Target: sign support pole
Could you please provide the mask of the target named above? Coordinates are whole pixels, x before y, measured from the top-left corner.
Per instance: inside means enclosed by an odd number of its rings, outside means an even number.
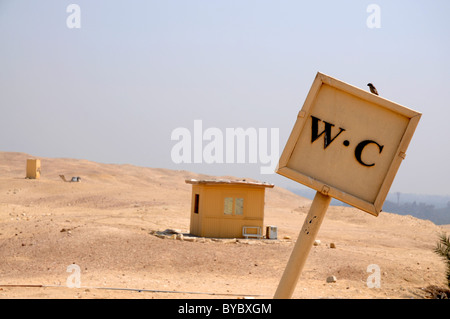
[[[331,200],[331,197],[318,192],[317,191],[305,220],[284,272],[274,296],[274,299],[288,299],[292,297],[294,291],[306,260],[319,230],[324,217]]]

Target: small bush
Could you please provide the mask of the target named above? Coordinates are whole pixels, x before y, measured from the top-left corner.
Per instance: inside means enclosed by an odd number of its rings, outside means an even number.
[[[447,284],[450,289],[450,235],[448,238],[444,233],[440,235],[438,244],[434,250],[434,252],[443,258],[446,263],[446,274]]]

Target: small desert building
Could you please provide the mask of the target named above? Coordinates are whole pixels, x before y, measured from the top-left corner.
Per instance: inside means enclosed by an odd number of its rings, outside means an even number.
[[[41,168],[41,164],[39,159],[27,159],[26,172],[26,178],[31,179],[38,179],[40,178]]]
[[[219,238],[240,238],[247,237],[248,234],[253,237],[261,237],[264,223],[264,212],[265,188],[274,188],[274,185],[265,183],[255,182],[251,182],[243,180],[199,180],[192,179],[184,181],[192,186],[192,194],[190,224],[190,233],[197,236]]]

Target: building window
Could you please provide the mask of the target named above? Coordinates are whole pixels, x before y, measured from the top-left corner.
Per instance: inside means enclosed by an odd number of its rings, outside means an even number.
[[[235,201],[235,215],[243,215],[243,211],[244,199],[242,198],[236,198]]]
[[[231,197],[226,197],[224,201],[224,214],[227,215],[232,215],[233,209],[233,198]]]
[[[198,214],[199,212],[199,194],[195,194],[194,209],[194,213]]]
[[[244,205],[244,198],[225,197],[224,202],[224,214],[227,215],[243,215]]]

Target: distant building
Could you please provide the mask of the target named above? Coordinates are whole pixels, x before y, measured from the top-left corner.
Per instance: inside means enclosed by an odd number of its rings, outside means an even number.
[[[26,174],[26,178],[31,179],[38,179],[40,178],[41,168],[41,164],[39,159],[27,159]]]
[[[274,184],[255,182],[251,182],[243,180],[198,180],[192,179],[184,181],[192,186],[192,195],[190,225],[190,234],[203,237],[226,238],[262,237],[263,226],[264,222],[265,188],[274,188]]]

